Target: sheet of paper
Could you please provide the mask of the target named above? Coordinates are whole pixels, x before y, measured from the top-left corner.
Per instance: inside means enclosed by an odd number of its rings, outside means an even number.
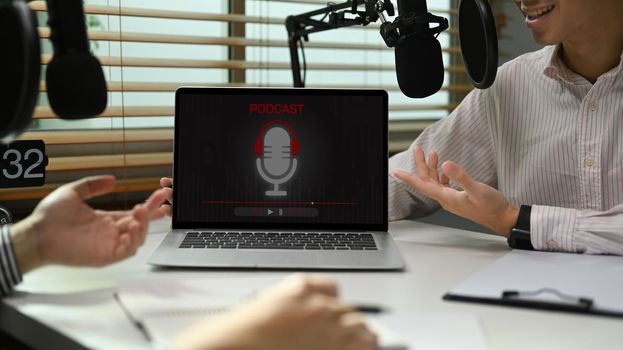
[[[465,296],[489,298],[500,298],[503,291],[533,292],[545,288],[553,289],[561,293],[575,298],[582,297],[593,299],[595,309],[607,311],[623,312],[623,257],[586,255],[515,250],[479,271],[464,281],[451,291],[451,294]],[[560,297],[552,293],[541,293],[533,297],[528,297],[534,300],[553,302],[564,302]]]
[[[261,290],[281,280],[273,277],[241,278],[210,278],[200,277],[196,274],[176,274],[174,275],[158,275],[131,279],[123,281],[120,285],[117,294],[119,300],[135,319],[139,320],[148,317],[165,317],[169,315],[173,315],[189,313],[194,314],[210,314],[233,306],[252,298]]]
[[[182,330],[203,319],[223,312],[235,305],[252,298],[261,290],[277,282],[279,278],[198,278],[196,274],[178,274],[171,276],[154,276],[132,279],[122,282],[117,293],[117,298],[124,309],[150,340],[156,349],[169,349],[175,336]],[[380,349],[387,350],[400,350],[407,349],[403,340],[381,322],[373,320],[371,326],[379,338]]]
[[[125,280],[120,284],[117,294],[117,299],[130,318],[140,327],[142,331],[156,349],[170,349],[174,338],[180,331],[205,318],[219,314],[240,303],[253,298],[261,290],[279,281],[279,278],[272,277],[242,278],[205,278],[193,273],[156,275]]]
[[[389,329],[411,350],[484,350],[488,349],[478,317],[472,314],[432,313],[423,313],[412,310],[400,310],[390,313],[368,317],[368,319],[383,326],[385,329]]]

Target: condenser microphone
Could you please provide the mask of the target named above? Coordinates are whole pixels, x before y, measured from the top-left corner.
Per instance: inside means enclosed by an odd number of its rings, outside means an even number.
[[[47,0],[49,19],[48,23],[51,31],[50,39],[53,43],[54,55],[52,59],[48,64],[46,72],[47,92],[50,105],[54,112],[62,118],[75,119],[92,117],[100,114],[105,110],[107,103],[107,87],[103,71],[100,62],[90,53],[83,7],[83,0]]]
[[[425,17],[429,14],[425,0],[398,0],[398,8],[400,23],[399,31],[402,38],[395,45],[395,62],[397,78],[400,89],[407,96],[414,98],[423,98],[432,95],[440,90],[444,80],[444,70],[441,46]]]
[[[256,160],[256,164],[259,174],[263,180],[273,185],[273,188],[265,192],[266,196],[287,196],[287,191],[279,189],[279,185],[286,183],[292,178],[297,168],[298,143],[293,130],[288,123],[281,121],[271,121],[262,128],[255,145],[255,152],[258,157]]]

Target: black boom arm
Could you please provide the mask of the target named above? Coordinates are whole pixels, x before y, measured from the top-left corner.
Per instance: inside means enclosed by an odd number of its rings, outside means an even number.
[[[292,73],[293,73],[294,87],[305,87],[305,81],[301,74],[301,68],[298,50],[299,46],[303,47],[303,40],[308,41],[308,34],[319,32],[345,27],[359,25],[365,26],[380,19],[385,23],[386,20],[382,12],[386,11],[390,16],[394,16],[394,8],[390,0],[350,0],[339,4],[330,4],[321,9],[297,15],[288,16],[285,23],[288,34],[288,42],[290,53]],[[365,4],[365,11],[357,11],[358,7]],[[305,70],[305,59],[303,54],[303,70]],[[311,18],[320,15],[324,16],[319,19]],[[350,14],[350,19],[346,16]]]

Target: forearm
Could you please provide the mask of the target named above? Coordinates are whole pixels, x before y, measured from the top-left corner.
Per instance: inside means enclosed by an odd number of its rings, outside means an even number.
[[[14,286],[21,282],[22,278],[16,259],[16,255],[13,246],[10,232],[11,228],[8,224],[0,227],[0,293],[3,297],[9,294],[13,291]]]
[[[226,350],[263,349],[261,341],[263,336],[257,332],[258,327],[257,322],[250,317],[248,312],[241,311],[236,309],[240,311],[226,313],[207,320],[202,321],[185,330],[178,334],[174,342],[174,348],[180,350]]]
[[[422,149],[427,158],[434,150],[438,156],[438,172],[441,172],[441,165],[446,161],[452,161],[462,166],[478,181],[495,188],[497,184],[497,172],[493,139],[486,106],[489,100],[484,89],[469,94],[457,108],[448,116],[428,127],[422,132],[406,151],[397,154],[389,160],[389,219],[394,220],[427,215],[439,209],[439,203],[410,187],[392,176],[398,169],[418,176],[414,153],[416,146]]]
[[[607,211],[582,210],[544,206],[532,206],[531,223],[531,238],[533,246],[538,250],[571,252],[576,253],[623,255],[623,205],[619,205]]]
[[[38,239],[36,235],[37,230],[35,222],[31,216],[11,226],[10,232],[13,248],[19,271],[24,274],[44,265],[37,245]]]

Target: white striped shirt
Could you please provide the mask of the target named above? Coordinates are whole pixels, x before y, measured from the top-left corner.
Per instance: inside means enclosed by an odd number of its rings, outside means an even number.
[[[421,146],[427,155],[433,149],[439,153],[440,163],[449,159],[462,166],[477,180],[500,190],[514,206],[532,205],[531,220],[531,238],[534,249],[596,254],[623,254],[623,54],[620,65],[603,75],[593,84],[567,68],[559,56],[559,46],[550,46],[538,51],[523,55],[499,68],[496,81],[490,89],[472,91],[452,114],[427,128],[406,151],[396,155],[390,161],[390,174],[399,169],[417,173],[412,152],[415,145]],[[390,175],[389,184],[389,218],[394,220],[425,215],[440,208],[438,203],[418,193]]]
[[[0,226],[0,296],[5,296],[9,294],[13,291],[13,287],[22,281],[22,276],[19,270],[14,252],[10,235],[10,225]]]

